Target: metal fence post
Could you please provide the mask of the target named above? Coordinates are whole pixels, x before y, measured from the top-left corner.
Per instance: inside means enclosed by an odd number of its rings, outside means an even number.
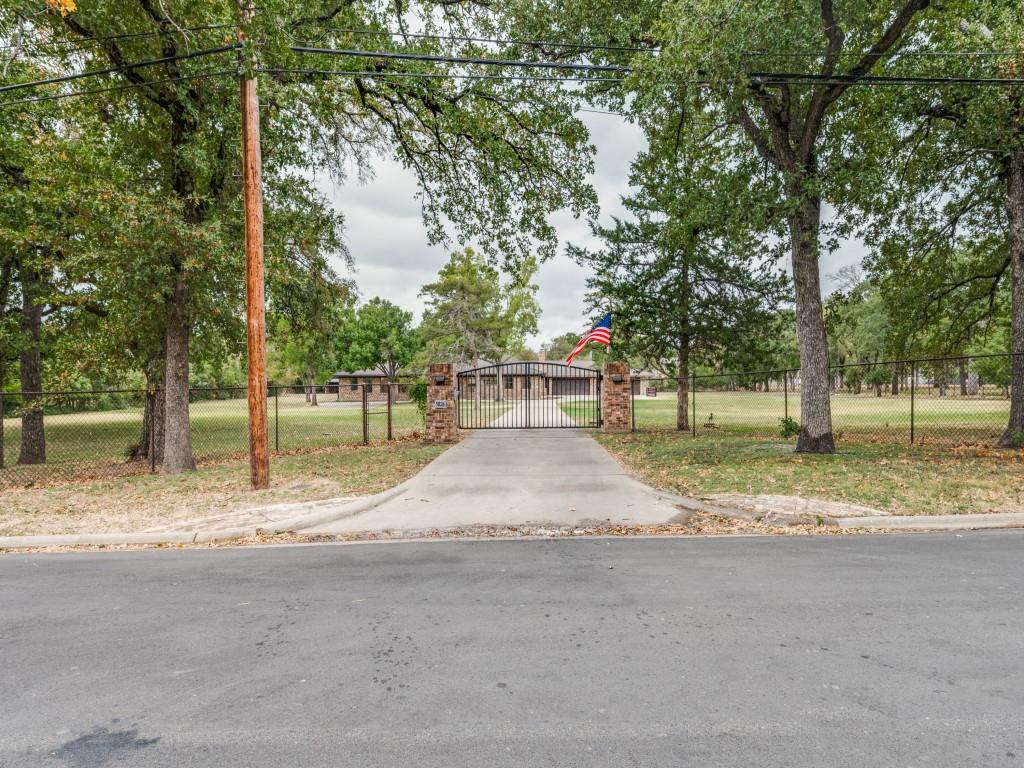
[[[697,382],[696,374],[691,377],[691,393],[693,417],[691,423],[692,437],[697,437],[697,412],[696,408]]]
[[[526,366],[526,376],[524,377],[525,399],[525,428],[530,429],[530,371],[528,363]]]
[[[917,367],[916,361],[911,363],[910,401],[910,444],[913,445],[915,441],[915,394],[917,375]]]
[[[388,382],[387,387],[387,441],[393,441],[393,413],[392,415],[393,389],[394,385],[392,382]]]
[[[636,393],[633,387],[632,380],[631,383],[630,399],[631,427],[631,431],[636,432],[636,418],[635,395]],[[637,384],[639,385],[639,380],[637,380]]]
[[[369,430],[368,405],[367,386],[364,384],[361,389],[362,393],[362,408],[363,430],[363,444],[368,446],[369,440]]]
[[[147,450],[149,458],[150,468],[151,473],[155,473],[155,421],[157,401],[156,392],[147,392],[149,420],[149,423],[145,425],[148,436],[148,443]],[[144,405],[144,422],[145,422],[147,409]]]
[[[784,397],[784,419],[787,424],[789,419],[788,412],[788,371],[783,371]]]
[[[2,390],[0,390],[0,469],[4,469],[4,455],[5,451],[4,428],[5,411],[4,410],[4,398]]]
[[[275,415],[274,419],[275,423],[275,452],[280,452],[279,417],[279,402],[280,386],[276,385],[274,388],[274,411]]]

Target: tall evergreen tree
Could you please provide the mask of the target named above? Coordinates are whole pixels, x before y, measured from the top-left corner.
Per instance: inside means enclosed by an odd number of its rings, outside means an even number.
[[[776,305],[786,298],[786,279],[774,269],[775,256],[762,237],[767,213],[752,194],[740,213],[734,189],[759,186],[756,164],[731,161],[727,135],[718,145],[704,141],[707,127],[698,116],[667,112],[657,120],[647,119],[648,150],[634,162],[630,182],[639,191],[623,200],[634,220],[617,221],[610,227],[593,226],[593,230],[606,244],[602,250],[571,249],[575,259],[591,271],[589,301],[595,306],[613,310],[616,347],[627,356],[643,360],[646,365],[678,380],[677,429],[688,430],[688,376],[697,362],[708,362],[725,350],[747,348]]]

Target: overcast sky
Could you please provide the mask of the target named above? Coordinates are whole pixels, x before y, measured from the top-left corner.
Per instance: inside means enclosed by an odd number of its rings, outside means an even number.
[[[376,178],[362,185],[354,176],[341,185],[320,177],[316,183],[346,218],[346,240],[356,265],[355,279],[363,300],[379,295],[413,312],[418,322],[423,304],[417,295],[421,285],[431,281],[446,261],[451,248],[428,245],[417,199],[415,177],[394,161],[387,159],[375,162]],[[541,265],[537,278],[541,311],[539,336],[528,341],[535,348],[555,335],[584,329],[591,309],[583,301],[585,272],[564,254],[564,244],[593,244],[587,222],[559,212],[552,217],[560,238],[559,255]],[[641,131],[618,116],[581,112],[580,117],[589,127],[597,152],[593,184],[599,196],[602,222],[623,213],[620,199],[626,192],[630,161],[644,145]],[[859,243],[849,242],[822,260],[823,291],[831,289],[827,276],[843,265],[859,262],[864,251]]]

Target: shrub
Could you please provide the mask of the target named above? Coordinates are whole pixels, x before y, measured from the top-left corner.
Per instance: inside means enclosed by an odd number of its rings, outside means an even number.
[[[781,434],[784,438],[788,439],[798,435],[800,431],[800,426],[797,421],[790,417],[787,417],[780,419]]]
[[[426,378],[417,378],[409,385],[407,390],[410,398],[416,405],[421,415],[425,416],[427,408],[427,402],[428,388]]]

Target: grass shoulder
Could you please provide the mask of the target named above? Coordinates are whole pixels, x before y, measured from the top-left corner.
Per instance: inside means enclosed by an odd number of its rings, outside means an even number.
[[[263,492],[250,490],[248,461],[230,461],[201,465],[197,471],[176,476],[144,475],[36,488],[14,489],[0,492],[0,535],[57,534],[141,531],[188,520],[277,503],[370,495],[390,488],[414,474],[444,451],[444,446],[425,446],[418,438],[363,446],[342,446],[333,449],[273,456],[271,466],[271,487]]]
[[[616,435],[598,434],[598,439],[625,467],[651,485],[689,496],[730,493],[750,495],[783,495],[848,502],[898,514],[950,514],[1019,511],[1024,509],[1024,452],[976,448],[950,449],[847,442],[840,445],[840,452],[834,455],[794,454],[792,443],[736,437],[692,439],[689,435],[667,432]]]

